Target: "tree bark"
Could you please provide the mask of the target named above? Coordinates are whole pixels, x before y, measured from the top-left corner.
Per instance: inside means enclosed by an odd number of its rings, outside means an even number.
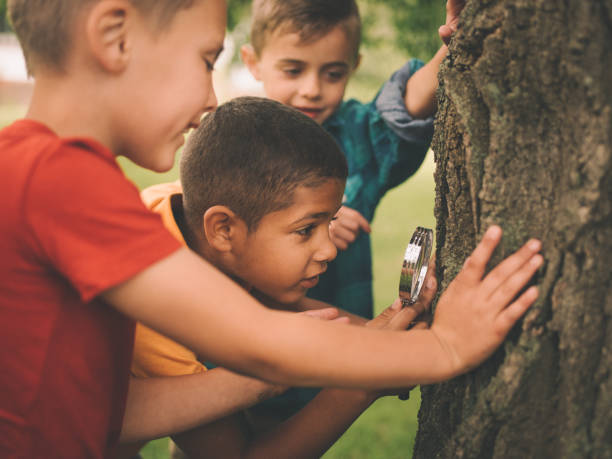
[[[541,238],[546,263],[534,280],[540,290],[540,298],[510,334],[502,347],[478,369],[444,384],[423,387],[414,458],[612,458],[612,0],[469,0],[439,77],[441,85],[434,143],[436,165],[437,275],[443,292],[490,223],[503,226],[504,238],[492,262],[497,263],[531,237]]]

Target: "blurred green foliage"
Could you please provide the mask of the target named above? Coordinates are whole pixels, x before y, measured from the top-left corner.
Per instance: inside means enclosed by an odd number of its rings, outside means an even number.
[[[438,48],[440,43],[437,33],[438,27],[443,23],[445,16],[445,0],[358,0],[364,26],[364,43],[372,45],[380,41],[381,37],[376,30],[376,25],[380,23],[379,15],[390,15],[391,22],[394,27],[393,38],[397,46],[409,55],[425,59],[433,55]],[[228,26],[231,31],[244,18],[248,17],[251,0],[229,0],[228,5]],[[6,6],[7,0],[0,0],[0,32],[7,31],[9,27],[6,17]],[[371,8],[378,6],[383,8]]]
[[[418,57],[426,61],[437,51],[441,44],[437,31],[440,25],[444,24],[446,16],[446,0],[365,0],[365,3],[381,5],[391,12],[390,21],[394,28],[394,41],[397,47],[411,56]]]
[[[242,20],[249,15],[250,11],[251,0],[230,0],[227,2],[228,6],[228,19],[227,21],[229,30],[233,30],[238,23]]]
[[[9,30],[8,20],[7,17],[6,12],[7,14],[6,0],[0,0],[0,32],[4,32]]]
[[[445,22],[445,0],[358,0],[363,26],[363,42],[365,46],[375,47],[386,41],[392,41],[397,48],[409,56],[416,57],[426,61],[437,51],[441,43],[437,33],[439,26]],[[228,26],[231,31],[242,21],[248,20],[251,0],[229,0],[228,5]],[[381,28],[381,24],[389,24],[393,26],[392,30]]]

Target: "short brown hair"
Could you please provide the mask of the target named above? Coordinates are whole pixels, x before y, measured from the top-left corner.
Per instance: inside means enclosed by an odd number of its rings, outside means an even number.
[[[66,61],[67,56],[70,51],[70,43],[74,41],[73,32],[75,18],[89,6],[99,0],[8,0],[8,14],[11,24],[17,35],[23,51],[29,73],[33,75],[37,65],[43,65],[51,69],[62,71]],[[155,18],[157,27],[162,28],[169,24],[179,9],[188,8],[193,4],[194,0],[129,0],[137,9],[148,16]]]
[[[267,98],[251,97],[239,97],[222,105],[205,117],[198,129],[191,134],[181,157],[180,170],[185,218],[191,231],[199,235],[203,216],[207,209],[215,205],[226,205],[243,220],[251,231],[255,230],[262,217],[271,212],[285,209],[293,203],[293,191],[299,186],[316,187],[331,179],[345,181],[348,173],[346,159],[333,138],[316,122],[294,109]]]
[[[252,12],[251,45],[259,57],[270,35],[279,30],[290,33],[298,33],[302,42],[306,43],[322,36],[338,25],[342,26],[353,46],[354,58],[358,57],[361,38],[361,24],[358,7],[355,0],[253,0]]]

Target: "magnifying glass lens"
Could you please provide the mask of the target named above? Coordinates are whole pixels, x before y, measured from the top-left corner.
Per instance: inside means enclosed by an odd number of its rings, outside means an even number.
[[[399,289],[399,296],[404,306],[412,305],[417,301],[424,282],[427,271],[433,243],[433,230],[422,227],[417,227],[410,240],[405,252],[400,276]]]

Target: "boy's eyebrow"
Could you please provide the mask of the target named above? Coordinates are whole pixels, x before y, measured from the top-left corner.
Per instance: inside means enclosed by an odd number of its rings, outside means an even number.
[[[295,59],[285,58],[287,59],[280,59],[277,63],[277,65],[302,65],[306,63],[301,60]],[[332,61],[334,62],[324,63],[323,68],[333,67],[338,66],[346,68],[350,68],[349,64],[343,61]]]
[[[316,220],[325,218],[329,218],[330,212],[319,212],[317,213],[308,214],[300,218],[293,222],[293,224],[297,224],[310,220]]]
[[[304,61],[293,59],[285,58],[287,59],[280,59],[277,63],[277,65],[290,64],[297,65],[301,65],[305,63]]]
[[[347,69],[349,68],[349,64],[345,62],[341,61],[334,61],[336,62],[332,62],[324,64],[322,68],[325,69],[329,68],[330,67],[342,67]]]

